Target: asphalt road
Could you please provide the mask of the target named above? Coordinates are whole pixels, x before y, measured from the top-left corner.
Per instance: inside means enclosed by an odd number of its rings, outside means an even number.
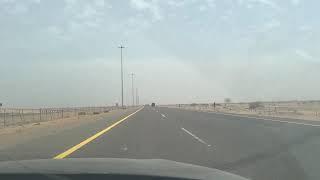
[[[314,122],[297,122],[289,120],[267,120],[248,117],[191,111],[161,107],[154,108],[147,106],[137,111],[133,110],[125,114],[112,117],[50,135],[43,136],[31,141],[0,151],[0,160],[7,160],[45,158],[70,158],[101,157],[150,159],[166,159],[200,165],[230,172],[252,179],[260,180],[281,179],[300,180],[305,179],[320,180],[320,123]]]

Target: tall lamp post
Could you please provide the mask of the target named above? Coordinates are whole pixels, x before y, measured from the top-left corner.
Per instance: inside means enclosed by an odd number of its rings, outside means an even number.
[[[135,104],[134,99],[135,99],[134,94],[134,75],[136,74],[132,73],[130,74],[132,78],[132,106],[136,105]]]
[[[123,86],[123,58],[122,51],[124,47],[125,49],[125,47],[121,45],[117,48],[120,48],[121,58],[121,105],[122,109],[124,106],[123,102],[124,100],[123,99],[123,93],[124,95],[123,91],[124,93]]]

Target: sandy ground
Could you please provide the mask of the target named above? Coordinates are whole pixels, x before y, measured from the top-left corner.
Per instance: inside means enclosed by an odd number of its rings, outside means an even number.
[[[237,114],[250,115],[260,116],[275,117],[285,118],[298,119],[320,121],[320,101],[292,101],[288,102],[260,102],[260,107],[253,109],[249,109],[249,103],[231,103],[227,104],[223,103],[217,104],[215,109],[212,104],[199,104],[175,105],[171,105],[167,107],[170,107],[180,108],[200,111],[209,112],[217,112]]]
[[[69,129],[89,123],[93,121],[97,121],[109,116],[112,116],[124,114],[133,110],[129,109],[123,110],[119,109],[117,110],[113,110],[109,112],[95,115],[86,115],[77,117],[73,117],[44,122],[33,123],[19,126],[15,126],[3,128],[0,129],[0,145],[1,143],[0,150],[4,149],[26,141],[31,140],[40,136],[54,134],[58,133],[61,131]]]

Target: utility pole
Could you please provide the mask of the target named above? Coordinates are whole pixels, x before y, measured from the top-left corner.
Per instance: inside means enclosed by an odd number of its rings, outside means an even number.
[[[134,94],[134,75],[136,74],[132,73],[130,74],[132,78],[132,106],[134,106],[135,105],[134,100],[135,99]]]
[[[123,100],[124,102],[123,97],[123,91],[124,93],[123,86],[123,58],[122,51],[124,47],[125,49],[125,47],[121,45],[117,48],[120,48],[121,58],[121,107],[123,108],[124,107]]]
[[[139,102],[138,93],[138,88],[136,88],[136,105],[139,106]]]

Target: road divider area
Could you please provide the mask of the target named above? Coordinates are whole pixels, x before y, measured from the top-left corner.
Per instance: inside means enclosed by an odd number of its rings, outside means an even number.
[[[282,120],[283,118],[278,117],[274,117],[273,119],[266,117],[257,117],[248,115],[240,114],[236,114],[219,112],[205,111],[201,111],[193,109],[178,108],[174,107],[168,107],[171,108],[182,110],[199,112],[206,113],[221,115],[230,116],[234,117],[245,118],[253,120],[259,120],[273,122],[284,123],[289,124],[306,126],[315,127],[320,127],[320,121],[316,120],[311,120],[295,119],[285,118],[289,120]],[[302,121],[304,122],[301,122]]]
[[[82,147],[86,145],[97,138],[111,130],[111,129],[115,127],[129,118],[135,114],[143,109],[143,106],[136,111],[119,120],[111,125],[107,127],[99,132],[88,138],[76,145],[61,153],[55,156],[53,159],[61,159],[65,158]]]
[[[265,118],[256,117],[241,115],[237,115],[225,113],[217,112],[211,112],[209,113],[217,114],[221,114],[223,115],[237,117],[241,117],[251,119],[261,120],[265,121],[269,121],[283,123],[293,124],[300,125],[316,127],[320,127],[320,124],[316,124],[306,123],[291,121],[281,120]]]

